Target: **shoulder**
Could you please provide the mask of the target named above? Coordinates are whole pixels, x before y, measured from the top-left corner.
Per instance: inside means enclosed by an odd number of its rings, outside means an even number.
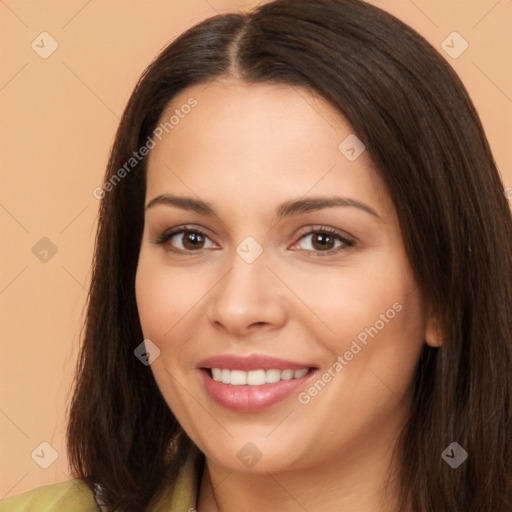
[[[74,479],[68,481],[36,488],[0,501],[0,512],[99,512],[100,508],[96,503],[92,492],[82,479]],[[159,512],[186,512],[196,508],[201,471],[191,455],[180,470],[174,486],[169,486],[165,491],[155,510]]]
[[[79,478],[68,481],[36,488],[0,501],[0,512],[97,512],[98,508],[95,503],[93,494],[87,485]]]

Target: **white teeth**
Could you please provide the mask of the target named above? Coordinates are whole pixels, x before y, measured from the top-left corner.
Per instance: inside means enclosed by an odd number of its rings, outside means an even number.
[[[230,373],[230,384],[235,385],[246,385],[247,383],[247,372],[238,370],[232,370]],[[228,371],[229,373],[229,370],[225,370]]]
[[[270,369],[266,371],[266,382],[269,383],[278,382],[280,379],[281,375],[281,371],[276,369]]]
[[[294,375],[294,370],[283,370],[281,373],[281,380],[289,380],[293,379]]]
[[[247,385],[261,385],[266,383],[266,375],[265,370],[256,370],[252,371],[246,372],[247,378]]]
[[[264,370],[262,369],[250,371],[222,369],[216,368],[211,368],[212,377],[215,381],[236,386],[246,385],[255,386],[277,382],[281,380],[289,380],[302,377],[308,373],[308,368],[297,370],[288,369],[284,370],[274,369]]]
[[[227,369],[222,369],[222,374],[221,379],[224,384],[230,384],[230,371]]]

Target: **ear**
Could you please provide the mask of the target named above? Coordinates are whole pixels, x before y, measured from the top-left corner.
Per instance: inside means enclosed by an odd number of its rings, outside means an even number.
[[[430,346],[438,348],[443,345],[444,341],[444,334],[438,317],[430,310],[426,321],[425,334],[425,343]]]

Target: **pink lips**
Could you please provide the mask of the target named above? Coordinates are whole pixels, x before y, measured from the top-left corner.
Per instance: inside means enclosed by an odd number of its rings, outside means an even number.
[[[316,369],[309,363],[301,363],[260,355],[254,355],[247,357],[241,357],[227,354],[206,358],[198,363],[199,374],[206,391],[216,403],[226,408],[240,412],[256,412],[273,405],[287,398],[298,391],[304,385],[305,381],[311,378]],[[254,386],[248,385],[242,385],[236,386],[215,381],[211,376],[210,368],[248,371],[261,369],[266,370],[273,369],[284,370],[288,369],[297,370],[305,368],[310,368],[309,372],[302,377]]]
[[[198,363],[198,367],[203,368],[217,368],[235,370],[241,370],[248,371],[260,369],[281,369],[279,370],[291,369],[295,370],[312,367],[313,365],[309,363],[300,363],[271,357],[262,355],[254,355],[243,357],[227,354],[204,359]]]

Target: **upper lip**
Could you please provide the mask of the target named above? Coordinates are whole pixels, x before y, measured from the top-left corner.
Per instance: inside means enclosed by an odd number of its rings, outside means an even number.
[[[214,368],[234,370],[241,370],[248,371],[262,369],[266,370],[271,369],[276,369],[283,370],[290,369],[297,370],[305,368],[313,368],[312,364],[293,361],[262,355],[238,356],[231,354],[223,354],[201,360],[198,364],[198,368]]]

